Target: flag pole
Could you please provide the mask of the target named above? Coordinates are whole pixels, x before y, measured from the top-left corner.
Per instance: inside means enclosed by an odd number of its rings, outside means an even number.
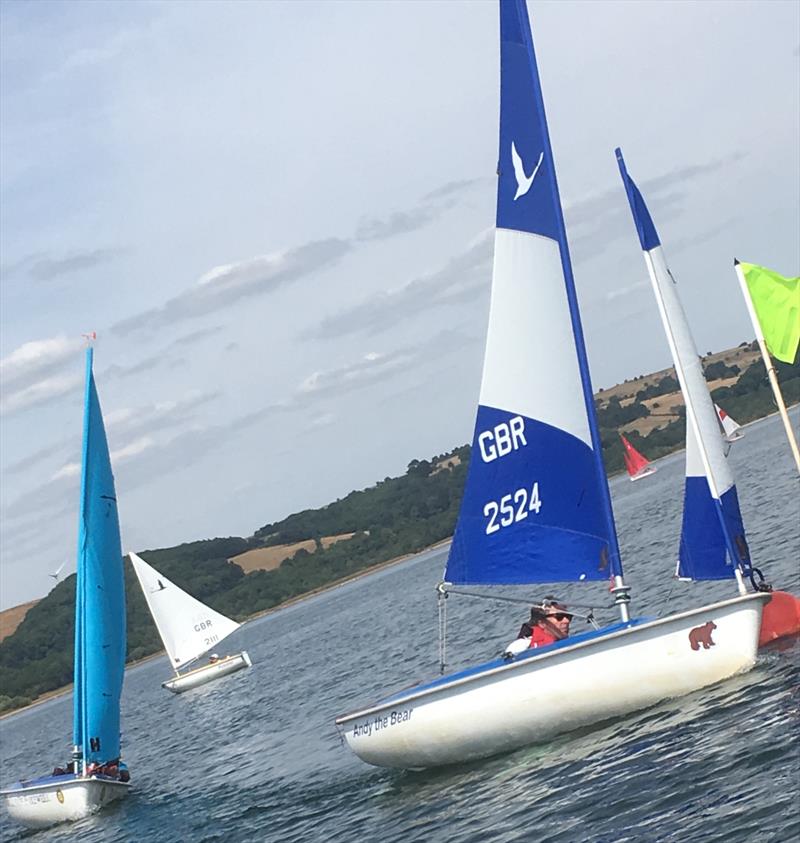
[[[739,283],[755,333],[756,337],[765,365],[770,383],[786,432],[798,471],[800,473],[800,451],[789,419],[788,414],[778,382],[776,372],[771,357],[767,348],[763,332],[757,315],[754,308],[739,260],[735,259],[734,264]]]

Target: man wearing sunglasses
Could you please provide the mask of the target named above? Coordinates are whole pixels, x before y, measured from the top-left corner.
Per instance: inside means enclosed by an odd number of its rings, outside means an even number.
[[[541,606],[535,606],[531,608],[530,620],[522,624],[517,640],[511,643],[505,650],[505,656],[515,655],[529,648],[535,648],[545,646],[568,637],[572,615],[567,610],[567,606],[555,601],[550,601]]]

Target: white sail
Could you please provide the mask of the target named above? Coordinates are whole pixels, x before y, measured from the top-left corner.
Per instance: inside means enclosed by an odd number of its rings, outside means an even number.
[[[728,442],[733,442],[745,436],[741,431],[741,426],[724,411],[718,404],[714,405],[723,428],[725,436]]]
[[[239,628],[240,624],[213,610],[178,587],[134,553],[129,554],[150,611],[173,666],[176,670],[206,653]]]

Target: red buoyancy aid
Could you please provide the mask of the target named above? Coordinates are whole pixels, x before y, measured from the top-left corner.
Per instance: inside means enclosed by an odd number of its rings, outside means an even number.
[[[544,646],[555,642],[558,640],[556,636],[548,631],[537,625],[532,627],[532,632],[530,648],[534,648]]]

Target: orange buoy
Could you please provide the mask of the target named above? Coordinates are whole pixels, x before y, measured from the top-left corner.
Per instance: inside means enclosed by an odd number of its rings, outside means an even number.
[[[771,595],[771,601],[764,606],[759,641],[759,647],[783,637],[800,634],[800,599],[787,592],[775,591]]]

